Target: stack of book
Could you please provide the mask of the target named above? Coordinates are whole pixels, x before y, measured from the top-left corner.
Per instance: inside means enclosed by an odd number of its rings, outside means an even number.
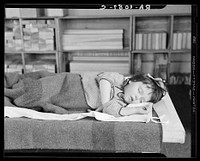
[[[55,8],[51,9],[45,9],[45,16],[52,17],[62,17],[67,15],[67,9],[60,9]]]
[[[167,71],[168,59],[167,54],[163,53],[156,54],[152,53],[135,53],[134,56],[133,65],[133,69],[134,73],[139,72],[149,73],[155,77],[161,77],[161,78],[166,80],[167,78]]]
[[[107,71],[108,72],[119,72],[119,73],[127,75],[129,72],[129,53],[127,52],[90,52],[76,52],[78,53],[73,53],[73,57],[71,58],[70,67],[70,72],[75,73],[81,73],[86,71],[97,72]]]
[[[11,21],[6,21],[5,28],[5,50],[8,51],[17,51],[22,50],[22,39],[20,31],[19,21],[15,20],[9,20]]]
[[[162,53],[164,54],[160,53],[159,54],[155,54],[155,64],[154,75],[155,77],[159,77],[165,80],[167,80],[167,75],[168,59],[168,54]]]
[[[141,33],[136,33],[135,49],[138,50],[163,50],[167,48],[167,33],[165,32],[157,32],[159,33],[150,32],[148,33],[145,32]]]
[[[23,31],[24,47],[26,51],[50,51],[54,50],[55,42],[54,44],[55,37],[54,32],[54,28],[55,22],[52,20],[25,20],[21,23],[23,23]]]
[[[98,49],[123,49],[123,29],[100,29],[102,30],[96,29],[78,29],[72,30],[74,29],[64,30],[63,41],[63,50],[79,50]]]
[[[152,53],[136,53],[134,54],[133,63],[134,61],[133,65],[133,69],[134,73],[139,72],[149,73],[149,74],[153,75],[154,73],[154,54]]]
[[[171,73],[170,75],[169,84],[184,84],[191,85],[191,74],[189,73]]]
[[[18,59],[14,59],[12,60],[6,60],[4,66],[4,72],[16,72],[20,74],[22,74],[22,71],[23,67],[22,62]]]
[[[6,18],[20,17],[25,18],[31,18],[29,17],[33,18],[40,17],[44,16],[44,9],[42,8],[5,8],[5,14]]]
[[[37,60],[39,61],[33,61],[28,63],[30,64],[26,64],[25,69],[26,67],[26,72],[31,72],[40,71],[42,70],[54,73],[56,72],[56,66],[54,62],[50,61]]]
[[[189,49],[191,49],[191,32],[175,32],[177,33],[173,33],[173,50]]]
[[[125,52],[75,52],[77,53],[73,53],[72,60],[73,61],[88,61],[86,62],[91,61],[127,61],[128,63],[129,59],[129,53]]]
[[[100,60],[99,62],[97,61],[86,62],[78,61],[72,61],[70,64],[70,72],[75,73],[89,72],[117,72],[126,75],[130,74],[129,73],[129,64],[126,62],[106,62],[102,63]]]

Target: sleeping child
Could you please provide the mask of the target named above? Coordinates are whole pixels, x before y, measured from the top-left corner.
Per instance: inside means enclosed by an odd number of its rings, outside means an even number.
[[[131,106],[131,104],[135,104],[149,102],[155,103],[159,101],[165,95],[166,89],[165,85],[161,78],[153,78],[150,74],[138,73],[129,78],[126,78],[122,75],[118,73],[114,72],[108,73],[110,72],[102,72],[104,73],[99,73],[96,78],[97,84],[99,88],[100,99],[101,101],[97,107],[94,103],[93,105],[90,97],[87,101],[93,109],[96,109],[96,111],[102,111],[105,113],[116,116],[116,117],[121,116],[131,115],[136,113],[139,114],[144,114],[148,113],[151,109],[150,110],[150,106],[138,106],[138,108]],[[91,96],[94,100],[95,98]],[[95,101],[98,102],[99,99]],[[87,91],[87,89],[84,90]]]
[[[131,77],[127,78],[123,75],[116,72],[103,72],[99,73],[93,72],[87,72],[80,74],[65,72],[54,74],[49,74],[48,72],[40,71],[15,76],[12,76],[12,81],[9,81],[10,75],[5,73],[4,80],[4,98],[13,106],[32,109],[43,112],[59,113],[61,114],[86,112],[89,110],[93,110],[109,114],[117,117],[135,114],[144,114],[148,113],[150,109],[149,106],[140,106],[136,107],[130,105],[147,102],[156,103],[165,95],[166,88],[161,78],[154,78],[149,74],[137,73]]]

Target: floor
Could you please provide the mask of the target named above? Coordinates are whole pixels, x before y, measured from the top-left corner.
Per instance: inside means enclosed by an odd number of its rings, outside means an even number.
[[[175,86],[177,85],[170,85],[172,86],[168,86],[168,90],[173,103],[175,107],[183,125],[185,129],[186,133],[185,143],[183,144],[163,144],[162,150],[161,153],[163,153],[166,157],[171,158],[190,158],[191,156],[191,123],[192,123],[191,119],[192,117],[191,116],[192,112],[190,99],[189,97],[189,93],[190,87],[185,85],[181,85]]]

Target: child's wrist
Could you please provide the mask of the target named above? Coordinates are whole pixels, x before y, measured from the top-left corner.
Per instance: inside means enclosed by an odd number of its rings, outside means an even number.
[[[131,115],[137,113],[137,109],[128,107],[128,109],[126,105],[126,107],[122,107],[119,111],[119,115],[122,116],[126,116]]]

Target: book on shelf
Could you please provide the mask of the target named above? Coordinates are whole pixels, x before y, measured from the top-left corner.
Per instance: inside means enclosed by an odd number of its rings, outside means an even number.
[[[54,50],[55,46],[54,45],[55,37],[54,30],[53,26],[49,27],[49,24],[52,24],[53,22],[43,20],[25,20],[21,22],[23,23],[23,25],[22,32],[23,30],[24,47],[26,51],[50,51]],[[46,23],[48,22],[48,24]]]
[[[125,75],[129,74],[129,64],[126,62],[101,62],[103,61],[97,62],[92,62],[94,61],[88,62],[72,61],[70,63],[70,72],[75,73],[80,73],[88,71],[91,72],[103,72],[101,71],[108,72],[118,72]]]
[[[19,21],[12,20],[10,21],[6,21],[5,24],[5,29],[4,36],[5,34],[4,40],[5,44],[4,46],[6,51],[9,50],[18,51],[22,50],[23,45],[22,40],[21,34],[20,31]]]
[[[138,50],[158,50],[163,49],[163,50],[167,48],[167,33],[165,32],[150,32],[148,33],[145,32],[141,33],[136,33],[135,49]]]
[[[104,34],[123,34],[123,29],[68,29],[64,31],[64,34],[68,35],[72,34],[73,35],[77,35],[75,34],[79,35],[83,34],[84,35],[88,35],[92,34],[96,35],[101,34],[99,35]]]
[[[112,29],[107,30],[87,29],[79,29],[75,30],[69,29],[71,30],[66,30],[65,29],[64,34],[62,37],[63,49],[66,50],[75,50],[100,49],[123,49],[123,29],[118,30]]]
[[[56,71],[55,66],[55,65],[46,64],[43,64],[39,65],[27,65],[25,66],[26,70],[26,72],[30,72],[41,71],[42,70],[55,73],[55,69]]]
[[[134,73],[139,72],[141,72],[153,74],[154,68],[154,54],[152,53],[135,53],[133,59],[133,71]]]
[[[147,33],[144,33],[143,36],[142,40],[143,39],[144,40],[143,43],[143,49],[146,50],[147,48],[147,41],[148,41],[147,37]]]
[[[182,33],[178,33],[177,38],[177,49],[180,49],[178,50],[182,49]]]
[[[101,50],[105,49],[109,49],[111,50],[116,49],[120,49],[118,50],[123,49],[121,47],[116,45],[114,46],[105,46],[100,45],[96,46],[69,46],[65,47],[67,46],[63,47],[63,50],[98,50],[103,49]]]
[[[54,9],[45,9],[45,15],[49,17],[58,17],[56,16],[60,17],[61,16],[62,17],[67,15],[67,9],[58,9],[52,8]]]
[[[178,34],[177,33],[173,33],[173,50],[176,50],[177,48],[177,40]]]
[[[160,46],[161,39],[160,41],[159,39],[159,35],[162,35],[159,33],[155,33],[155,50],[157,50],[161,49]]]
[[[142,33],[139,33],[135,35],[139,35],[136,37],[139,39],[136,39],[136,44],[137,42],[136,47],[138,47],[137,50],[141,50],[142,48],[142,39],[143,41],[142,37],[143,39]]]
[[[134,72],[134,73],[139,72],[142,70],[142,54],[134,54],[134,58],[133,63],[134,63],[133,66],[134,70],[133,68]]]
[[[15,58],[13,59],[6,59],[5,61],[4,68],[4,72],[16,72],[20,74],[22,74],[22,71],[23,67],[22,63],[20,59]]]
[[[22,72],[23,66],[21,65],[15,65],[14,64],[7,66],[7,68],[5,70],[5,72],[12,73],[12,72],[16,72],[20,74],[22,74]]]
[[[125,57],[124,55],[124,57],[120,56],[121,57],[113,56],[105,56],[107,57],[103,56],[73,56],[72,60],[75,61],[91,61],[95,62],[95,61],[97,62],[102,61],[117,62],[126,62],[128,63],[129,61],[129,57]]]
[[[153,61],[147,62],[149,61],[145,61],[141,63],[143,64],[142,65],[141,68],[142,72],[151,74],[152,76],[154,73],[153,74],[154,70],[154,62]]]
[[[31,18],[29,17],[34,18],[44,16],[44,9],[28,8],[5,8],[5,14],[6,18],[20,17],[25,18]]]
[[[27,62],[26,66],[25,64],[26,72],[33,72],[43,70],[51,72],[55,72],[56,70],[56,66],[54,60],[36,60],[38,61],[34,60],[36,61],[29,59],[28,58]]]
[[[63,35],[63,41],[67,43],[76,42],[82,43],[87,42],[93,43],[94,42],[104,42],[104,41],[112,43],[113,42],[120,42],[121,39],[122,41],[123,36],[121,35],[110,34],[106,35],[107,34],[102,34],[100,35]]]
[[[191,85],[191,74],[189,73],[182,73],[176,72],[174,73],[170,73],[169,84],[175,84],[173,85],[178,84],[184,84]]]
[[[147,47],[148,48],[146,49],[151,50],[152,42],[151,43],[152,35],[151,33],[146,34],[148,35],[147,38],[148,39],[147,44],[148,42]]]
[[[183,38],[182,43],[182,48],[185,49],[187,48],[186,43],[187,45],[187,33],[185,31],[182,35],[182,40]]]
[[[165,80],[167,80],[167,70],[168,62],[168,58],[167,54],[163,53],[164,54],[160,53],[159,54],[155,54],[155,60],[154,75],[156,77],[160,77]]]
[[[163,32],[161,35],[161,43],[162,41],[161,49],[166,49],[167,48],[166,44],[167,46],[167,33]]]
[[[173,45],[172,49],[175,50],[187,49],[191,49],[191,32],[177,32],[173,33]]]
[[[74,52],[72,55],[72,56],[79,57],[129,57],[129,52]]]
[[[186,44],[187,42],[186,49],[191,49],[191,32],[188,32],[187,35],[187,41]]]

